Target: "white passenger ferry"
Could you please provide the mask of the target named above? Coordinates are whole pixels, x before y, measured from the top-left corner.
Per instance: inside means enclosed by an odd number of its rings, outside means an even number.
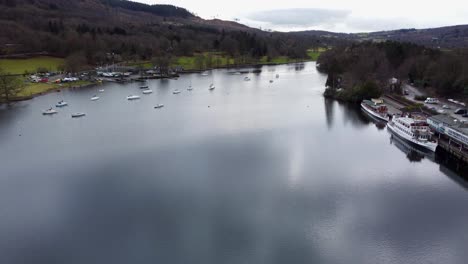
[[[393,133],[402,138],[419,146],[430,150],[435,152],[437,146],[437,142],[431,140],[431,135],[429,127],[425,119],[414,119],[410,117],[401,117],[395,116],[392,120],[388,122],[387,126]]]
[[[367,113],[373,117],[374,117],[382,121],[388,122],[389,120],[388,114],[388,110],[387,106],[383,103],[383,100],[379,99],[374,99],[370,100],[363,100],[361,104],[362,109]]]

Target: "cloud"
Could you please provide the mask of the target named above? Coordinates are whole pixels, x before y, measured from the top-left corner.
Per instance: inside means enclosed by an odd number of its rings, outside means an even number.
[[[350,10],[344,9],[297,8],[292,9],[282,9],[259,11],[250,13],[243,16],[247,20],[246,23],[251,26],[257,27],[268,28],[281,31],[321,30],[340,32],[367,32],[387,30],[392,30],[406,28],[422,28],[439,26],[443,26],[445,23],[437,23],[433,20],[432,23],[424,23],[415,19],[403,16],[393,17],[389,17],[377,15],[363,16]]]
[[[345,10],[324,9],[312,8],[297,8],[295,9],[285,9],[261,11],[251,13],[246,16],[250,20],[269,24],[275,26],[305,27],[313,27],[326,26],[344,21],[351,13],[351,11]]]

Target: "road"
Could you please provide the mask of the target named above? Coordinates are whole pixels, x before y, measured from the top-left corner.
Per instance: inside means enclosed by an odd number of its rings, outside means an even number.
[[[425,94],[417,88],[408,84],[404,84],[404,88],[408,93],[405,97],[405,98],[414,102],[420,103],[424,103],[425,107],[431,108],[439,113],[443,114],[447,114],[451,116],[455,119],[457,119],[464,122],[468,122],[468,118],[463,117],[460,115],[454,114],[454,110],[461,108],[466,108],[464,106],[450,102],[446,99],[444,99],[440,98],[438,104],[427,104],[423,102],[415,100],[415,96],[421,96]],[[448,109],[443,108],[444,105],[448,107],[450,108]]]

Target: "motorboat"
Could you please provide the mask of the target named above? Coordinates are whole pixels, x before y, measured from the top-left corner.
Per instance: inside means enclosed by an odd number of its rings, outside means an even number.
[[[85,116],[87,114],[79,112],[78,113],[74,113],[70,116],[73,118],[76,118]]]
[[[209,75],[208,72],[205,72],[201,73],[201,76],[208,76]]]
[[[59,101],[56,105],[56,107],[63,107],[68,105],[68,103],[62,100],[63,101]]]
[[[176,89],[176,90],[173,91],[173,94],[177,94],[181,93],[181,91]]]
[[[157,104],[157,105],[153,107],[156,109],[162,108],[165,106],[162,104]]]
[[[379,99],[373,99],[371,100],[363,100],[361,103],[361,107],[365,112],[371,116],[376,118],[382,121],[388,122],[389,121],[388,110],[387,106],[383,103],[383,100]]]
[[[98,96],[94,95],[91,99],[91,101],[95,101],[100,99]]]
[[[193,89],[192,85],[191,87],[190,85],[187,89],[188,91],[192,91]]]
[[[146,94],[150,94],[154,92],[150,89],[146,89],[148,90],[145,90],[141,93]]]
[[[212,84],[209,86],[209,90],[214,90],[215,88],[214,84]]]
[[[136,95],[129,95],[128,97],[127,95],[127,100],[135,100],[140,99],[140,96]]]
[[[102,93],[103,91],[104,93],[104,89],[99,89],[98,91]]]
[[[273,80],[268,81],[271,83],[273,83]]]
[[[138,87],[141,89],[148,89],[149,86],[145,85],[143,86]]]
[[[276,78],[278,79],[279,78],[279,74],[276,74]]]
[[[403,139],[416,145],[435,152],[438,144],[437,141],[431,140],[431,134],[429,126],[426,120],[421,118],[403,117],[399,117],[395,116],[388,122],[387,126],[391,132],[392,132]]]
[[[59,112],[55,110],[56,109],[50,108],[48,109],[44,111],[43,110],[43,115],[51,115],[56,114]]]
[[[250,78],[246,76],[244,79],[244,81],[250,81],[251,79]]]

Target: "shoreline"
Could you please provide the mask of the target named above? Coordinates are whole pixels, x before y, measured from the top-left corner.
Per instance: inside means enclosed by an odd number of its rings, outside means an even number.
[[[180,74],[192,74],[201,73],[207,71],[215,70],[220,69],[228,69],[251,68],[257,68],[265,66],[277,66],[284,65],[301,63],[310,62],[315,62],[312,60],[302,60],[302,61],[282,63],[276,63],[254,64],[232,65],[227,66],[223,66],[208,68],[201,70],[183,70],[176,73],[175,75],[171,76],[156,77],[152,76],[143,76],[139,75],[139,77],[132,79],[126,81],[130,82],[134,82],[137,80],[162,79],[169,79],[178,78]],[[102,83],[96,82],[84,85],[64,87],[55,88],[26,96],[18,96],[11,99],[10,98],[10,102],[0,102],[0,104],[5,104],[26,101],[33,99],[36,97],[44,95],[55,92],[59,92],[63,89],[70,89],[87,88],[100,85],[104,83],[111,82],[119,82],[115,81],[103,81]]]

